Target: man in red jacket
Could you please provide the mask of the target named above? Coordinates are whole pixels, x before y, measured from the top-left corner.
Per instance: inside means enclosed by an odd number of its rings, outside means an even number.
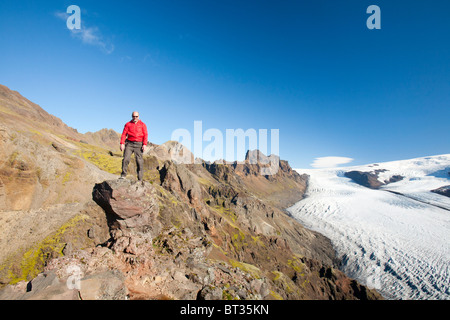
[[[137,169],[138,180],[142,182],[143,176],[143,153],[146,149],[148,138],[148,134],[146,125],[139,118],[139,114],[136,110],[132,114],[132,120],[125,124],[123,132],[121,136],[120,146],[120,150],[124,152],[122,166],[122,171],[120,179],[124,179],[127,175],[128,165],[130,161],[132,153],[135,154]]]

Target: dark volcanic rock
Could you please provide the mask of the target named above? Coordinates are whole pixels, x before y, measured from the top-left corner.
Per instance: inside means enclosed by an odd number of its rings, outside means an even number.
[[[350,171],[351,172],[346,172],[344,175],[360,185],[373,189],[377,189],[384,184],[378,180],[378,174],[372,173],[372,172]]]
[[[387,184],[397,182],[403,180],[404,177],[400,175],[396,175],[392,176],[389,180],[385,180],[385,184]]]
[[[404,177],[400,175],[394,175],[389,179],[382,182],[377,179],[380,172],[388,171],[385,169],[378,169],[372,172],[352,171],[346,172],[344,175],[360,185],[373,189],[377,189],[384,185],[396,182],[402,180]]]
[[[450,197],[450,185],[446,186],[444,186],[430,191],[432,192],[443,195],[449,197]]]

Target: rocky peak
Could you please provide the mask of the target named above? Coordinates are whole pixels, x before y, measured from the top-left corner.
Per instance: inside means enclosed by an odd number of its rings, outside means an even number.
[[[276,162],[278,165],[279,160],[280,160],[279,156],[271,154],[270,156],[266,156],[264,153],[257,149],[253,150],[248,150],[245,157],[245,161],[251,163],[249,164],[254,164],[258,163],[267,164],[271,162]]]
[[[112,129],[105,129],[107,128],[94,132],[87,132],[84,134],[85,138],[85,140],[91,143],[92,144],[97,145],[102,147],[106,147],[112,150],[117,151],[119,148],[119,143],[121,134],[117,132]]]
[[[5,86],[0,85],[0,113],[2,113],[2,122],[15,129],[39,129],[39,130],[51,128],[54,132],[66,135],[79,140],[83,136],[74,129],[66,125],[62,120],[55,116],[50,114],[41,107],[25,98],[16,91],[11,90]]]

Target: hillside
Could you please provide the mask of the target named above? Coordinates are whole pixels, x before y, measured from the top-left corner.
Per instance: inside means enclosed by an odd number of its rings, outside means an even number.
[[[0,292],[0,299],[311,299],[379,299],[380,295],[349,278],[339,270],[333,247],[327,238],[305,228],[284,210],[303,198],[309,178],[292,170],[287,161],[279,160],[279,171],[273,176],[259,175],[261,164],[250,163],[249,158],[263,155],[254,150],[248,152],[244,163],[219,164],[215,163],[182,164],[171,161],[171,155],[182,152],[183,156],[191,157],[191,152],[176,142],[170,141],[161,145],[152,144],[144,157],[145,173],[143,184],[137,183],[131,174],[127,180],[117,180],[121,164],[121,154],[114,148],[115,132],[105,129],[97,133],[81,134],[16,92],[0,85],[0,235],[0,284],[4,287]],[[67,280],[78,279],[71,288]]]

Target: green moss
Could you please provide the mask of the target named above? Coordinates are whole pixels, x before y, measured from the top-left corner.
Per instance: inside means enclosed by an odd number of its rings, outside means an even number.
[[[230,291],[226,289],[224,289],[222,293],[222,299],[225,300],[240,300],[240,298],[233,292],[235,291]]]
[[[276,277],[274,277],[273,281],[278,283],[283,287],[286,292],[291,293],[293,292],[293,290],[290,285],[292,284],[292,281],[283,273],[279,271],[272,271],[272,274]]]
[[[156,186],[156,187],[161,194],[161,196],[157,195],[158,199],[162,202],[159,203],[164,203],[170,206],[169,202],[170,200],[170,203],[176,206],[180,206],[181,204],[174,195],[170,193],[161,186],[157,185]]]
[[[289,259],[288,261],[288,265],[301,276],[304,276],[305,265],[300,261],[298,257],[294,256],[293,259]]]
[[[75,150],[75,154],[97,166],[100,169],[113,174],[120,174],[122,170],[122,159],[115,157],[111,157],[105,150],[104,152],[91,150],[92,149],[86,149],[84,150]]]
[[[10,134],[10,141],[13,141],[17,139],[17,133],[13,132],[11,133]]]
[[[177,229],[180,229],[182,226],[182,222],[178,217],[174,216],[171,217],[171,222],[173,226]]]
[[[277,293],[271,290],[270,289],[270,294],[274,299],[279,300],[283,300],[283,298]]]
[[[225,218],[228,223],[233,227],[237,229],[239,229],[236,225],[237,216],[235,212],[234,211],[229,209],[222,206],[217,205],[213,207],[211,207],[214,211],[218,213]]]
[[[211,186],[213,185],[212,182],[211,182],[208,180],[204,178],[199,177],[197,180],[200,184],[207,186]]]
[[[231,259],[229,261],[233,267],[236,267],[247,273],[249,273],[252,277],[257,278],[261,278],[261,270],[257,267],[253,265],[247,263],[241,262]]]
[[[62,182],[64,184],[69,181],[72,174],[71,170],[70,172],[69,170],[64,176]]]
[[[280,279],[283,275],[284,274],[278,271],[272,271],[272,274],[276,275],[275,276],[275,278],[273,280],[275,281],[280,280]]]
[[[10,156],[8,160],[9,165],[12,166],[13,166],[15,162],[19,155],[20,154],[16,151],[14,151]]]
[[[26,281],[35,277],[42,271],[46,261],[52,255],[62,256],[62,251],[65,247],[65,243],[62,240],[63,235],[70,229],[89,218],[87,215],[81,214],[71,219],[59,228],[54,234],[50,235],[43,240],[42,241],[26,251],[22,256],[19,265],[15,262],[10,263],[9,266],[3,266],[2,270],[7,267],[8,269],[9,284],[15,284],[21,281]]]
[[[34,129],[31,129],[30,127],[29,131],[34,134],[41,136],[42,136],[42,133]]]
[[[232,236],[231,241],[233,245],[236,250],[236,252],[240,252],[241,251],[243,247],[248,245],[245,241],[245,235],[240,229],[236,229],[238,233],[234,233]]]
[[[257,236],[251,236],[255,244],[262,247],[266,247],[264,243],[260,238],[261,236],[259,235]]]
[[[11,110],[9,108],[5,107],[1,104],[0,105],[0,112],[5,114],[10,115],[17,116],[17,113],[15,113]],[[3,115],[2,116],[3,118]]]
[[[212,245],[216,248],[223,254],[226,256],[228,255],[228,251],[227,253],[224,249],[213,242]]]
[[[36,169],[36,175],[38,179],[38,181],[41,181],[42,175],[42,168],[38,167]]]
[[[223,290],[222,293],[222,299],[225,300],[235,300],[235,298],[231,295],[232,294],[227,291],[229,290]]]

